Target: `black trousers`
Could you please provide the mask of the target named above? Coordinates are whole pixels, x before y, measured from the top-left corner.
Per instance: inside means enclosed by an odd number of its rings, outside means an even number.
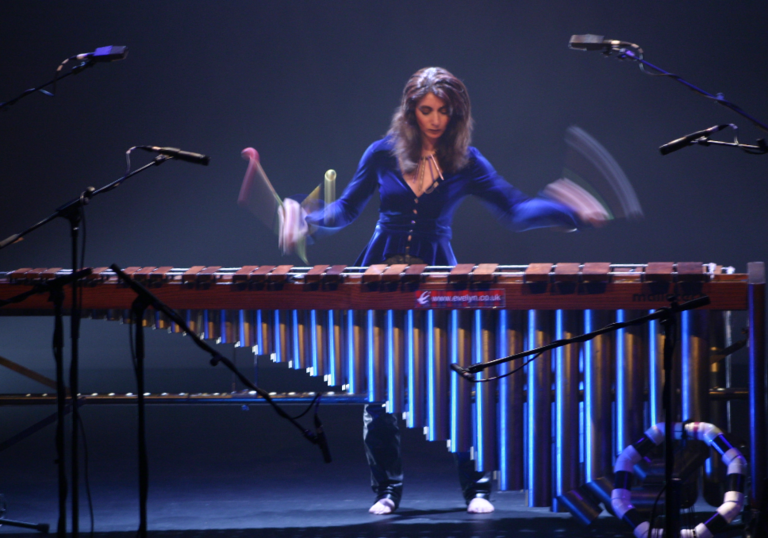
[[[403,478],[400,433],[397,416],[387,413],[384,406],[377,404],[365,405],[364,414],[364,441],[367,459],[371,470],[371,484],[377,501],[386,498],[392,499],[397,509],[401,500],[403,488]],[[477,472],[468,452],[458,452],[455,456],[461,489],[466,502],[469,503],[473,498],[480,497],[489,499],[491,491],[491,473]]]

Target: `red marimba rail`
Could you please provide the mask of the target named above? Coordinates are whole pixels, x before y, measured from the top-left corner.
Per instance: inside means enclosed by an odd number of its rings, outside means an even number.
[[[288,266],[253,266],[231,269],[199,266],[187,269],[164,267],[130,267],[125,271],[149,287],[158,298],[174,309],[233,309],[404,310],[439,307],[434,301],[426,304],[424,296],[440,295],[447,302],[439,303],[450,309],[465,305],[475,297],[492,292],[501,300],[485,306],[517,310],[654,309],[669,305],[668,295],[675,295],[680,302],[707,295],[711,298],[710,310],[748,310],[747,274],[733,274],[711,264],[679,262],[641,265],[612,265],[605,263],[585,263],[533,264],[526,266],[503,266],[496,264],[462,264],[455,267],[435,267],[398,265],[351,268],[340,266],[317,266],[308,269]],[[112,271],[98,267],[82,288],[84,310],[129,309],[135,297],[132,291],[120,283]],[[58,269],[20,269],[0,274],[0,299],[6,299],[28,290],[37,282],[69,273]],[[53,308],[46,295],[36,295],[21,303],[7,306],[0,311],[9,314],[28,312],[43,313]]]

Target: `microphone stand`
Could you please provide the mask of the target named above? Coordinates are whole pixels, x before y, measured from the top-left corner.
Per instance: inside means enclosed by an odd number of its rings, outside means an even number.
[[[79,268],[78,253],[79,228],[84,208],[94,196],[117,188],[122,182],[152,166],[158,166],[170,158],[164,155],[158,155],[153,161],[123,176],[99,189],[89,187],[79,197],[72,200],[55,210],[53,214],[20,233],[12,235],[0,242],[0,250],[16,242],[26,235],[55,219],[61,217],[69,221],[71,244],[72,270],[76,274]],[[79,301],[78,280],[72,281],[70,338],[71,342],[70,385],[71,398],[76,399],[79,388],[79,335],[81,311]],[[71,501],[72,519],[72,537],[77,538],[79,531],[79,443],[78,426],[80,421],[78,406],[72,405],[72,430],[71,449],[72,497]],[[58,537],[64,538],[66,533],[66,516],[60,514]],[[66,504],[66,486],[64,494],[60,494],[60,509]],[[64,471],[60,468],[60,480],[66,480],[61,475]],[[60,330],[57,323],[56,331]]]
[[[491,367],[531,355],[537,356],[543,352],[570,344],[588,341],[602,334],[637,325],[641,325],[653,320],[659,320],[664,328],[664,385],[662,397],[665,409],[665,481],[667,492],[665,496],[665,523],[664,536],[675,537],[680,536],[680,493],[682,489],[682,481],[674,476],[674,456],[673,443],[674,439],[675,401],[673,394],[674,353],[677,316],[680,312],[705,306],[710,303],[709,297],[705,295],[696,299],[679,304],[670,296],[670,306],[659,309],[652,313],[629,321],[613,323],[595,331],[567,339],[561,339],[540,347],[502,358],[466,367],[462,367],[455,363],[450,365],[455,372],[465,379],[475,383],[480,380],[475,379],[474,374]]]
[[[173,157],[162,155],[158,155],[153,161],[141,167],[98,189],[89,186],[78,198],[72,200],[55,210],[55,212],[41,221],[21,232],[10,236],[0,242],[0,250],[18,241],[23,237],[58,217],[63,217],[70,221],[72,227],[78,225],[81,218],[80,210],[89,203],[92,198],[98,195],[118,187],[122,182],[152,166],[156,166]],[[73,258],[73,271],[77,264],[77,260]],[[74,235],[76,240],[77,234]]]
[[[694,91],[710,99],[723,106],[732,110],[751,122],[757,127],[763,131],[768,132],[768,126],[750,115],[745,111],[733,103],[725,99],[722,93],[714,95],[690,83],[679,76],[664,70],[650,63],[643,59],[642,54],[625,47],[611,47],[611,50],[606,50],[605,54],[609,55],[614,51],[618,53],[617,58],[621,60],[628,59],[636,61],[654,70],[659,74],[670,77]]]
[[[751,154],[764,154],[768,153],[768,143],[763,139],[758,139],[755,145],[743,144],[736,141],[734,142],[730,142],[711,140],[707,137],[703,137],[701,138],[690,142],[691,145],[696,144],[704,146],[714,145],[738,148],[743,150]]]
[[[664,331],[663,361],[664,379],[662,398],[665,411],[665,482],[666,486],[665,501],[665,523],[664,532],[666,536],[680,537],[680,519],[682,483],[681,478],[673,476],[674,470],[674,427],[676,415],[675,405],[676,401],[673,395],[674,366],[673,362],[676,339],[677,318],[674,312],[680,306],[672,299],[670,309],[659,319]],[[655,522],[651,521],[650,525],[651,530]],[[707,305],[710,300],[707,296]]]
[[[90,267],[79,271],[75,271],[70,275],[59,277],[49,282],[45,282],[35,285],[33,289],[6,300],[0,301],[0,308],[9,304],[21,302],[32,295],[40,293],[50,293],[50,301],[54,303],[54,316],[55,320],[53,342],[56,373],[57,413],[56,444],[58,480],[59,517],[57,531],[59,536],[66,536],[66,502],[67,492],[64,423],[66,412],[66,404],[67,390],[64,384],[64,372],[63,361],[64,339],[63,319],[64,285],[73,284],[92,273]],[[48,533],[48,524],[44,525],[45,531],[41,525],[28,526],[17,522],[8,522],[0,519],[0,524],[5,523],[27,528],[35,528],[43,532]],[[73,391],[69,396],[76,397],[76,393]],[[77,407],[76,402],[72,407],[74,412]]]
[[[5,525],[36,530],[44,534],[47,534],[49,530],[49,525],[44,523],[36,524],[25,522],[6,519],[3,517],[6,511],[6,504],[3,495],[0,495],[0,526]]]
[[[617,58],[621,60],[627,59],[636,61],[641,64],[641,70],[645,65],[654,71],[656,75],[668,76],[692,90],[735,112],[748,120],[763,131],[768,132],[768,126],[750,115],[732,102],[726,100],[721,92],[714,95],[690,83],[679,76],[664,70],[644,60],[642,48],[634,44],[618,41],[602,41],[598,48],[587,48],[573,45],[573,39],[571,43],[572,48],[585,48],[585,50],[602,50],[604,55],[609,56],[614,52],[618,53]],[[733,143],[709,140],[709,135],[705,135],[692,141],[688,144],[713,145],[735,147],[751,154],[768,154],[768,146],[764,139],[757,139],[757,145],[740,144],[736,139]],[[675,149],[664,151],[666,144],[662,149],[662,154],[667,154]],[[594,36],[573,36],[578,37],[596,37]]]
[[[78,74],[85,69],[93,66],[95,62],[86,60],[81,63],[81,64],[74,66],[71,70],[64,74],[56,77],[55,78],[42,85],[37,87],[28,89],[16,97],[6,102],[0,103],[0,111],[10,107],[18,101],[27,96],[38,91],[41,91],[45,88],[73,74]],[[54,95],[44,91],[46,95],[52,96]]]
[[[140,521],[138,533],[139,538],[147,538],[147,519],[146,506],[148,494],[148,464],[146,444],[146,434],[144,390],[144,370],[145,348],[142,319],[146,308],[151,306],[156,312],[161,312],[181,328],[183,333],[190,337],[199,348],[211,355],[210,364],[214,366],[221,362],[238,377],[242,383],[267,401],[279,415],[301,431],[304,437],[313,444],[320,446],[325,463],[331,463],[331,457],[322,428],[322,424],[316,412],[314,417],[315,433],[311,432],[303,427],[274,402],[268,392],[255,385],[238,370],[233,363],[201,339],[195,332],[191,330],[182,316],[160,300],[150,291],[140,283],[130,277],[116,264],[109,266],[119,278],[136,293],[137,297],[132,304],[132,317],[135,324],[135,366],[138,396],[139,480]]]
[[[138,534],[138,538],[147,538],[147,509],[148,487],[148,465],[146,441],[146,432],[144,392],[144,369],[145,349],[143,327],[144,312],[151,302],[145,294],[137,294],[131,309],[135,330],[135,373],[137,381],[138,425],[139,493],[139,500],[140,516]]]

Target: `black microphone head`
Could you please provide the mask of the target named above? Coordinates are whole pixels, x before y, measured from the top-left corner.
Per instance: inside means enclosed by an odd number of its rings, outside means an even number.
[[[709,305],[712,301],[708,295],[703,295],[703,296],[693,299],[684,303],[680,305],[681,308],[687,310],[699,308]]]
[[[469,369],[461,366],[455,363],[450,363],[449,367],[460,376],[465,379],[471,382],[477,382],[473,374],[469,372]]]
[[[583,35],[572,35],[569,44],[569,48],[577,50],[582,50],[586,51],[593,50],[603,50],[609,46],[605,43],[604,36],[589,34],[585,34]]]
[[[462,376],[466,374],[466,369],[458,364],[456,363],[452,363],[448,365],[452,370]]]

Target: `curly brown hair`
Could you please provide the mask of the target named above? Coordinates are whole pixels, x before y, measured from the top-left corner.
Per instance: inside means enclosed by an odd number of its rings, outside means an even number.
[[[387,134],[392,137],[394,145],[393,152],[398,159],[405,173],[413,172],[417,167],[422,148],[421,133],[416,120],[415,111],[420,100],[430,92],[446,103],[450,118],[447,128],[438,141],[436,155],[442,168],[446,171],[451,172],[459,170],[467,164],[469,147],[473,125],[469,95],[463,82],[441,67],[427,67],[420,70],[410,77],[404,88],[401,103],[393,117],[390,128]]]

